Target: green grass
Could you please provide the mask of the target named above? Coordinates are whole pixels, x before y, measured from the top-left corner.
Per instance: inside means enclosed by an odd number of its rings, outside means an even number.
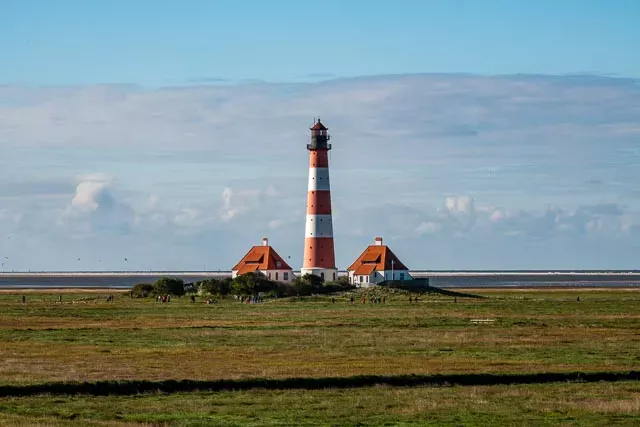
[[[467,387],[418,387],[408,388],[376,387],[357,389],[299,391],[275,390],[259,390],[211,393],[146,394],[129,397],[47,396],[0,399],[0,423],[10,424],[83,425],[130,425],[140,423],[178,425],[253,426],[288,425],[376,426],[393,425],[452,425],[479,426],[494,425],[589,426],[618,425],[635,426],[640,420],[640,385],[637,381],[606,384],[554,384],[519,386]]]
[[[409,304],[406,292],[388,291],[386,304],[362,304],[358,295],[353,306],[345,294],[332,304],[329,297],[275,300],[256,305],[241,304],[231,299],[211,306],[176,298],[166,305],[118,294],[114,303],[105,302],[107,293],[64,293],[62,303],[57,303],[57,294],[27,293],[27,304],[21,303],[20,293],[0,295],[0,385],[21,385],[63,381],[279,378],[417,374],[624,371],[640,368],[640,290],[584,290],[494,291],[474,291],[490,298],[474,299],[431,294],[423,296],[418,304]],[[533,424],[597,425],[632,424],[628,421],[638,416],[638,388],[636,383],[434,388],[406,388],[374,387],[347,390],[255,391],[114,397],[37,397],[0,400],[0,424],[110,422],[159,422],[211,425],[258,425],[283,424],[292,417],[302,420],[290,425],[319,424],[353,425],[360,421],[367,425],[389,425],[441,423],[464,424],[518,424],[518,410]],[[598,404],[580,406],[566,396],[597,400]],[[471,319],[495,319],[491,324],[472,324]],[[325,402],[331,402],[331,410],[323,410]],[[432,408],[431,398],[441,403]]]

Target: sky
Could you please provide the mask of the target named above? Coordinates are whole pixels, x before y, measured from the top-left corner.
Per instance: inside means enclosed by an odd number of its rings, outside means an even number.
[[[267,236],[275,249],[297,269],[301,264],[308,168],[306,145],[313,118],[320,115],[332,133],[331,173],[337,267],[344,269],[379,235],[411,269],[637,269],[640,241],[640,57],[634,51],[640,43],[640,3],[632,1],[442,2],[361,2],[135,1],[90,2],[63,0],[53,2],[0,0],[0,259],[2,271],[59,270],[228,270],[251,246]]]
[[[640,18],[640,3],[634,0],[541,0],[533,1],[489,0],[372,1],[364,0],[287,1],[221,0],[113,0],[101,2],[77,0],[1,0],[0,5],[0,57],[6,58],[0,70],[0,81],[8,83],[63,85],[102,83],[129,83],[158,86],[186,84],[196,82],[261,80],[286,82],[321,78],[430,72],[498,74],[526,73],[530,74],[601,73],[640,78],[640,56],[634,53],[640,41],[637,23]]]

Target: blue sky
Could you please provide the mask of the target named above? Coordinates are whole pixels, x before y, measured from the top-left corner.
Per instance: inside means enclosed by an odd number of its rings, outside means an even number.
[[[130,1],[90,2],[55,1],[0,1],[0,254],[5,270],[227,269],[265,235],[295,269],[301,265],[307,183],[307,132],[314,116],[321,116],[332,132],[331,175],[338,268],[344,268],[380,234],[406,264],[415,269],[637,269],[640,244],[640,67],[637,2],[544,2],[392,2],[380,7],[363,2],[170,2]]]
[[[129,83],[158,86],[218,79],[230,81],[261,79],[272,81],[306,80],[328,75],[342,77],[396,73],[459,72],[490,74],[532,73],[537,74],[592,73],[640,77],[640,56],[633,52],[640,43],[640,2],[628,0],[455,1],[296,1],[196,1],[113,0],[109,2],[16,0],[5,0],[0,3],[0,57],[6,59],[0,69],[0,83],[52,84]]]

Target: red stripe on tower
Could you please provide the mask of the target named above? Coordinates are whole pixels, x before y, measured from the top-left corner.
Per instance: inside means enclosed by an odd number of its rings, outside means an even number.
[[[310,129],[311,133],[310,143],[306,145],[309,152],[309,171],[304,253],[302,274],[314,274],[326,280],[335,280],[337,272],[335,265],[333,230],[331,207],[328,152],[331,148],[329,141],[328,129],[318,119]]]

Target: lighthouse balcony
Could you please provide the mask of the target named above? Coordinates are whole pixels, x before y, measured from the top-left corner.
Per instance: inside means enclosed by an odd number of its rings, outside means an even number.
[[[312,144],[307,144],[307,150],[320,150],[322,149],[327,150],[331,150],[332,146],[331,144],[323,143],[310,143]]]

